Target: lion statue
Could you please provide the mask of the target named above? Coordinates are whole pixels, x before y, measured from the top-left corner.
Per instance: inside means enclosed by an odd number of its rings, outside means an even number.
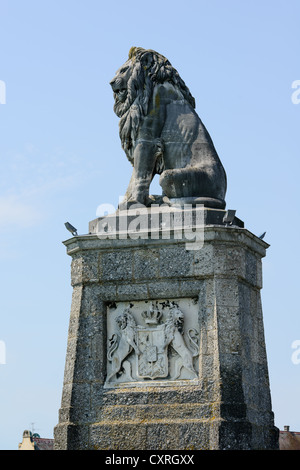
[[[119,133],[122,147],[134,168],[122,206],[127,208],[132,204],[140,203],[147,206],[154,202],[154,197],[149,196],[149,186],[155,174],[161,175],[159,182],[162,188],[162,197],[164,201],[203,204],[208,207],[225,208],[226,174],[209,134],[195,110],[195,100],[178,73],[164,56],[152,50],[148,50],[138,47],[131,47],[128,59],[118,70],[110,83],[114,96],[114,111],[119,118]]]

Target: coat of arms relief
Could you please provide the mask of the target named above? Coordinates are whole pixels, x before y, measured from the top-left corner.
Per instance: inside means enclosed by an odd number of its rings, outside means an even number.
[[[132,302],[131,303],[121,302],[108,308],[108,319],[107,323],[108,331],[107,373],[106,386],[114,386],[119,383],[132,382],[149,382],[149,380],[190,380],[198,377],[198,368],[196,359],[199,354],[199,341],[197,303],[197,299],[180,299],[176,301],[165,300]]]

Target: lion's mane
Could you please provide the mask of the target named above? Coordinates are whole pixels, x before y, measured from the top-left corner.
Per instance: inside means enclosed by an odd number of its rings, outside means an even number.
[[[152,50],[148,50],[138,47],[132,47],[129,52],[128,60],[131,60],[131,72],[127,84],[126,100],[122,103],[115,104],[114,110],[118,117],[120,117],[119,132],[122,146],[130,162],[133,164],[132,155],[134,144],[141,122],[148,112],[149,107],[149,103],[152,97],[154,87],[158,84],[162,84],[166,82],[173,84],[182,94],[184,99],[195,109],[195,100],[184,82],[177,71],[164,56]]]
[[[137,350],[136,341],[136,323],[134,319],[129,310],[130,309],[126,309],[122,315],[117,318],[117,323],[121,332],[122,335],[127,342],[130,346]]]
[[[178,306],[171,306],[168,316],[165,323],[165,335],[166,343],[169,344],[173,339],[174,338],[174,334],[176,330],[182,333],[183,321],[183,313],[177,308],[176,307]]]

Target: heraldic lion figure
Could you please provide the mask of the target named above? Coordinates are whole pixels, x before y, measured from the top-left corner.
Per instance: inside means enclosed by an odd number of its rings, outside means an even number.
[[[160,184],[163,190],[162,195],[169,199],[186,203],[194,202],[210,207],[225,208],[226,174],[209,134],[195,110],[195,101],[189,90],[177,72],[166,58],[157,52],[133,46],[129,52],[128,60],[119,69],[110,84],[114,94],[114,111],[120,119],[119,131],[122,147],[133,167],[133,173],[122,205],[125,209],[136,202],[147,206],[155,201],[149,195],[149,186],[155,174],[160,174]]]
[[[179,377],[182,367],[184,367],[192,373],[193,377],[197,377],[197,373],[194,368],[193,363],[193,358],[197,356],[199,347],[197,343],[197,331],[191,328],[187,333],[188,339],[192,347],[193,351],[188,348],[183,336],[184,315],[183,314],[176,304],[172,303],[166,323],[165,332],[165,344],[172,346],[179,356],[179,358],[176,363],[175,370],[175,374],[172,378],[173,380]]]
[[[134,319],[130,313],[128,308],[116,320],[117,325],[119,329],[120,335],[114,334],[109,341],[108,350],[107,356],[109,361],[111,361],[112,372],[107,378],[107,382],[110,382],[111,379],[120,372],[124,361],[129,354],[130,354],[132,350],[135,350],[136,354],[139,354],[138,346],[137,346],[135,341],[136,329],[136,324]]]

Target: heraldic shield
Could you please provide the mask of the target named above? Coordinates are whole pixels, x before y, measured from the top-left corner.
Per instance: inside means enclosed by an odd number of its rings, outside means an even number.
[[[198,375],[197,362],[193,360],[199,355],[197,302],[193,299],[186,298],[177,301],[166,299],[159,300],[148,303],[144,301],[128,302],[122,302],[108,306],[107,325],[107,370],[106,387],[116,386],[122,383],[136,382],[140,383],[152,381],[186,379],[196,379]],[[189,313],[185,316],[184,311]]]
[[[137,364],[137,376],[144,379],[148,378],[151,379],[168,377],[168,361],[167,346],[165,343],[165,325],[158,325],[156,328],[150,328],[138,326],[137,331],[137,345],[140,353],[136,356]]]

